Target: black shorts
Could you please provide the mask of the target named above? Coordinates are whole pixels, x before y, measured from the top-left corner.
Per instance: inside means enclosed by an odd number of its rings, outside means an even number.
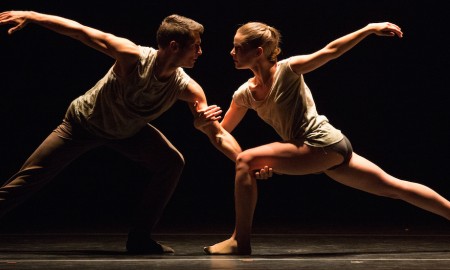
[[[326,150],[331,150],[336,152],[342,155],[344,158],[343,162],[328,169],[328,170],[332,170],[342,165],[342,164],[346,164],[350,161],[353,151],[352,146],[350,142],[346,136],[344,135],[343,139],[336,143],[329,146],[325,147]]]

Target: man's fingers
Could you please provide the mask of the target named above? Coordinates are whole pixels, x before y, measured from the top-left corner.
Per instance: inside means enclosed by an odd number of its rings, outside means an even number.
[[[268,176],[266,170],[262,169],[258,170],[260,171],[255,171],[255,178],[259,180],[264,180],[268,178]]]
[[[255,170],[254,173],[256,179],[268,179],[272,177],[274,172],[273,173],[273,168],[272,168],[268,166],[265,166],[259,170]]]
[[[265,166],[264,169],[262,169],[267,176],[268,177],[272,177],[273,173],[273,169],[271,167],[267,166]]]

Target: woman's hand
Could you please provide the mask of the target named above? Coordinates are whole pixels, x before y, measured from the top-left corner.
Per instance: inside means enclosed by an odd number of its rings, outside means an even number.
[[[384,22],[380,23],[371,23],[368,25],[376,35],[381,36],[394,36],[403,37],[403,32],[402,32],[400,27],[395,24],[388,22]]]
[[[222,113],[222,112],[221,108],[216,105],[211,105],[209,106],[204,108],[196,111],[198,113],[197,114],[194,120],[194,124],[195,128],[200,130],[204,129],[204,127],[211,124],[215,121],[217,121],[221,119],[222,118],[220,114]],[[197,107],[198,103],[196,102],[193,107]]]

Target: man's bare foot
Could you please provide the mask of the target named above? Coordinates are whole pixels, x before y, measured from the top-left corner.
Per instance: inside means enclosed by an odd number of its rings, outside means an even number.
[[[250,255],[251,253],[251,248],[249,244],[246,249],[241,246],[238,247],[237,241],[235,239],[231,238],[211,246],[204,247],[204,252],[209,255]]]

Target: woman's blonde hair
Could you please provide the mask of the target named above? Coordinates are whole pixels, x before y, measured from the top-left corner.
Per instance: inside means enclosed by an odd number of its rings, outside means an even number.
[[[260,22],[249,22],[244,24],[238,28],[237,32],[243,36],[245,44],[253,48],[262,47],[264,51],[264,54],[267,59],[272,62],[277,62],[277,56],[281,53],[281,49],[279,46],[281,42],[281,35],[279,31],[275,28],[264,23]]]

